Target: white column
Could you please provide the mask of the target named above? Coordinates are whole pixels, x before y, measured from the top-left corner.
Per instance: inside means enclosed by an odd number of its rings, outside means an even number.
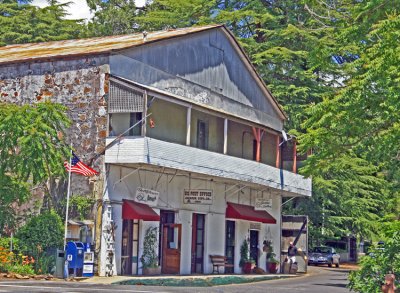
[[[144,118],[142,124],[142,136],[145,137],[147,133],[146,134],[147,118],[147,104],[148,98],[147,91],[145,91],[143,97],[144,101],[143,110],[143,115],[142,117]]]
[[[228,132],[228,120],[226,117],[224,120],[224,141],[223,154],[227,154],[227,148]]]
[[[190,146],[191,130],[191,109],[193,108],[189,107],[187,109],[187,130],[186,141],[186,145]]]

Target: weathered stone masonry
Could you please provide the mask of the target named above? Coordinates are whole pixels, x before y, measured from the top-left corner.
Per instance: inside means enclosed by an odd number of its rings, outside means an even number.
[[[72,121],[72,125],[67,131],[66,143],[71,143],[77,154],[83,161],[87,161],[104,148],[107,131],[107,101],[109,68],[108,63],[108,56],[85,57],[81,57],[29,62],[0,65],[0,102],[4,102],[20,104],[30,104],[46,100],[62,104],[68,107],[68,116]],[[72,194],[91,194],[96,189],[101,192],[83,176],[74,175],[72,189]],[[103,164],[102,156],[94,162],[93,168],[100,171]]]

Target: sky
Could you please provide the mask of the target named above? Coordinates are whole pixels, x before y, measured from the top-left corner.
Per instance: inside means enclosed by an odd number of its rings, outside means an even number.
[[[86,0],[59,0],[59,2],[63,3],[68,2],[72,2],[72,3],[69,7],[68,12],[71,14],[66,18],[70,19],[89,19],[91,16],[89,8],[87,5]],[[32,5],[43,7],[47,6],[47,0],[33,0]],[[136,0],[136,2],[135,2],[137,6],[143,6],[145,2],[145,0]]]

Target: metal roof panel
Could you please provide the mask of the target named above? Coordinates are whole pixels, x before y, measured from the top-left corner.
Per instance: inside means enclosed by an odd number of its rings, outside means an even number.
[[[148,32],[145,38],[143,33],[138,33],[134,34],[91,38],[35,43],[11,45],[0,47],[0,64],[35,60],[78,55],[97,54],[111,52],[111,51],[124,49],[162,40],[181,36],[223,26],[221,25],[209,25],[207,26],[192,27],[172,30],[168,30],[152,32]]]

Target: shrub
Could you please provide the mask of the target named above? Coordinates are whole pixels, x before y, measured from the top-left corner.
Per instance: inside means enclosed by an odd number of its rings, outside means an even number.
[[[55,249],[62,247],[63,239],[63,227],[61,219],[55,212],[51,211],[52,212],[47,212],[34,217],[24,226],[19,230],[16,236],[19,240],[20,247],[22,252],[33,256],[37,261],[34,265],[35,271],[41,273],[49,273],[55,264],[53,254],[55,253]]]
[[[8,273],[14,273],[24,275],[31,275],[35,274],[34,270],[31,265],[27,265],[15,264],[13,265],[9,265],[8,269]]]
[[[362,269],[350,273],[349,278],[349,288],[356,292],[366,292],[375,293],[381,292],[381,287],[384,281],[385,275],[391,273],[395,273],[397,282],[395,286],[399,287],[400,271],[400,231],[396,231],[390,239],[387,240],[383,246],[375,247],[370,250],[370,255],[363,257],[360,263]]]

